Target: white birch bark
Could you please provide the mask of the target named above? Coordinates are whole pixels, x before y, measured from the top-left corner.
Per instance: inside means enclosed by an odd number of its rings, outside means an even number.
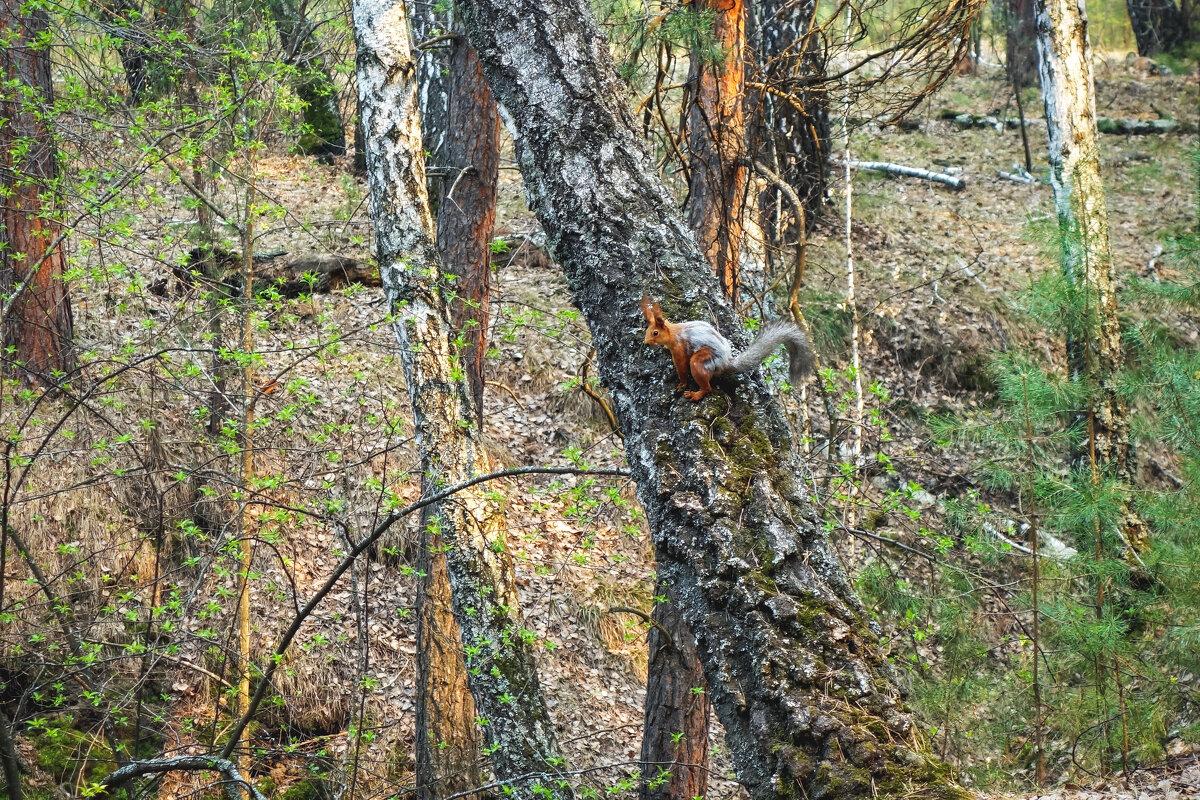
[[[470,397],[456,362],[427,193],[417,92],[417,76],[404,4],[398,0],[354,0],[353,6],[359,97],[367,149],[367,171],[380,274],[394,318],[393,326],[410,396],[426,488],[454,484],[483,470]],[[524,638],[514,577],[502,530],[495,525],[496,511],[478,487],[466,490],[440,506],[440,533],[450,550],[446,553],[454,609],[464,644],[470,648],[469,680],[497,779],[510,782],[518,798],[570,798],[570,789],[561,788],[555,773],[561,764],[555,733],[541,693],[531,647]]]
[[[1100,167],[1092,58],[1084,0],[1036,0],[1039,66],[1049,141],[1050,174],[1062,242],[1062,268],[1067,279],[1080,294],[1080,322],[1068,331],[1068,360],[1073,379],[1094,383],[1088,426],[1094,443],[1087,455],[1080,454],[1076,461],[1089,462],[1094,470],[1110,470],[1131,484],[1134,470],[1126,405],[1119,393],[1118,376],[1123,360],[1116,292],[1113,279],[1108,215]],[[1129,544],[1139,549],[1144,545],[1146,529],[1131,506],[1127,508],[1122,528]]]

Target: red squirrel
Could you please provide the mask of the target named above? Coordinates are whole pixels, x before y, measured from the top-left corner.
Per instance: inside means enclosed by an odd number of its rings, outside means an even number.
[[[789,323],[774,323],[766,326],[753,343],[735,357],[730,342],[708,322],[698,321],[671,323],[666,320],[658,304],[643,296],[640,305],[648,324],[644,340],[647,345],[664,347],[670,350],[679,381],[678,391],[684,392],[684,397],[693,402],[698,401],[711,392],[711,378],[726,374],[744,374],[759,366],[782,343],[789,351],[790,381],[795,385],[814,368],[807,337],[797,325]],[[699,387],[699,391],[686,391],[690,374]]]

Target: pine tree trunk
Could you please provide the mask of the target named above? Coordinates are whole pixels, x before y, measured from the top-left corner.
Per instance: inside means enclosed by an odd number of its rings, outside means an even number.
[[[426,485],[451,485],[483,470],[485,458],[477,441],[471,397],[463,381],[455,377],[453,338],[428,202],[417,96],[417,79],[404,3],[399,0],[354,0],[353,9],[359,94],[366,147],[368,181],[381,277],[395,318],[394,328],[405,373]],[[531,645],[524,635],[515,580],[498,512],[481,487],[460,493],[438,508],[439,530],[445,545],[453,608],[463,644],[470,649],[468,678],[496,777],[509,782],[520,800],[569,798],[572,792],[558,784],[555,773],[561,761],[555,733],[540,688]]]
[[[1006,29],[1006,71],[1010,84],[1018,89],[1033,85],[1037,76],[1037,28],[1034,15],[1034,0],[1006,0],[1005,7]]]
[[[495,219],[499,156],[499,115],[473,47],[464,38],[454,41],[450,62],[451,91],[447,124],[447,159],[437,217],[437,245],[447,271],[457,277],[454,284],[455,296],[451,309],[453,321],[466,343],[461,352],[477,414],[477,424],[482,428],[490,296],[490,243]]]
[[[450,586],[444,554],[430,552],[430,545],[440,546],[441,536],[431,538],[425,528],[418,567],[422,575],[418,583],[417,628],[416,773],[419,800],[430,800],[464,791],[482,783],[479,762],[479,738],[475,726],[475,708],[469,692],[457,623],[453,619]],[[452,132],[450,97],[455,82],[449,50],[456,45],[452,39],[417,54],[419,97],[430,199],[435,211],[439,209]],[[450,20],[431,3],[417,3],[413,5],[413,26],[415,41],[422,42],[445,34]],[[438,236],[440,254],[450,273],[462,275],[462,268],[453,265],[440,245],[441,221],[439,213]],[[482,397],[473,393],[477,410]]]
[[[54,384],[54,375],[74,369],[73,320],[67,288],[62,279],[66,264],[61,225],[55,218],[55,201],[52,186],[56,176],[56,150],[48,122],[53,99],[49,51],[41,39],[47,28],[47,14],[41,9],[24,9],[18,0],[0,0],[0,35],[7,43],[0,51],[0,180],[5,195],[0,199],[0,293],[7,309],[3,319],[3,344],[14,349],[10,359],[18,365],[23,378]]]
[[[804,87],[821,78],[825,74],[824,53],[819,36],[809,36],[817,6],[815,0],[764,0],[754,4],[753,46],[758,82],[771,89],[756,89],[750,94],[755,100],[752,127],[752,157],[769,168],[790,186],[810,214],[818,213],[825,197],[826,181],[825,169],[830,133],[827,94],[822,91],[806,91]],[[758,199],[764,230],[776,247],[799,236],[799,223],[788,202],[777,188],[770,188]]]
[[[482,427],[483,371],[489,298],[490,238],[494,221],[498,155],[498,115],[472,47],[464,40],[452,38],[418,54],[418,77],[424,147],[436,174],[429,175],[430,198],[436,198],[437,246],[447,272],[458,276],[451,313],[455,327],[468,344],[461,352],[476,411],[476,424]],[[417,769],[418,794],[428,800],[464,791],[481,784],[474,705],[467,690],[467,678],[461,649],[451,644],[458,641],[458,629],[451,612],[450,587],[443,555],[422,553],[428,559],[419,588],[418,623]],[[414,33],[418,43],[444,35],[453,23],[431,3],[414,5]]]
[[[1172,49],[1183,43],[1187,37],[1187,22],[1174,0],[1126,0],[1127,11],[1136,40],[1138,55],[1143,56],[1153,56]]]
[[[1098,467],[1132,484],[1135,469],[1126,406],[1119,390],[1119,374],[1123,361],[1116,293],[1113,280],[1108,216],[1100,168],[1092,58],[1083,0],[1036,0],[1040,76],[1048,130],[1051,179],[1060,231],[1063,238],[1062,270],[1088,309],[1082,329],[1068,331],[1068,363],[1074,380],[1093,383],[1093,407],[1088,410],[1094,431],[1094,458]],[[1135,548],[1145,545],[1145,527],[1131,507],[1127,508],[1124,533]],[[1080,460],[1092,458],[1090,453],[1078,455]]]
[[[479,761],[479,738],[475,723],[475,705],[469,690],[459,629],[454,616],[440,520],[432,514],[423,519],[421,542],[417,563],[419,573],[416,609],[417,690],[416,715],[416,795],[419,800],[433,800],[466,791],[483,784]]]
[[[753,800],[788,797],[969,797],[948,778],[948,768],[920,753],[915,726],[904,707],[878,642],[836,559],[805,490],[786,419],[759,377],[723,381],[711,398],[695,405],[674,395],[675,376],[666,353],[642,345],[643,318],[637,301],[645,294],[660,299],[671,319],[711,319],[740,345],[746,341],[733,312],[635,133],[625,94],[603,35],[584,0],[462,0],[469,32],[497,100],[512,116],[517,157],[530,201],[591,330],[603,381],[613,394],[629,460],[654,538],[659,575],[671,584],[681,614],[694,632],[711,699],[724,726],[732,762]]]
[[[642,746],[643,780],[639,795],[642,800],[692,800],[707,794],[710,708],[705,687],[703,671],[698,659],[694,637],[679,612],[669,585],[662,583],[655,592],[666,596],[666,601],[655,603],[652,619],[655,624],[648,634],[649,653],[645,713],[645,726]],[[671,772],[670,779],[654,786],[663,771]]]
[[[736,300],[740,282],[740,255],[743,230],[742,217],[749,175],[742,159],[745,153],[744,66],[746,11],[744,0],[693,0],[694,8],[712,17],[711,46],[692,53],[689,78],[688,143],[690,151],[688,220],[727,296]]]

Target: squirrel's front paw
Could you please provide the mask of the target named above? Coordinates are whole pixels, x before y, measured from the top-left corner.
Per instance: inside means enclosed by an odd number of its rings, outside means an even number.
[[[708,394],[708,392],[702,391],[686,391],[684,394],[685,399],[694,402],[698,401]]]
[[[675,392],[680,393],[678,392],[683,392],[686,394],[687,387],[687,383],[681,383],[675,388]]]

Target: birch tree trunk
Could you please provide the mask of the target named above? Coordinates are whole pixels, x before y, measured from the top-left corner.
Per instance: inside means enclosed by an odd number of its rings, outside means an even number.
[[[805,86],[824,75],[823,51],[818,37],[809,36],[817,6],[816,0],[761,0],[752,6],[754,21],[752,40],[759,87],[754,87],[750,95],[756,99],[752,124],[753,158],[767,166],[790,186],[810,214],[819,210],[825,195],[827,158],[830,132],[827,94],[822,91],[805,91]],[[798,238],[799,223],[779,189],[771,188],[758,200],[763,216],[763,228],[777,246],[784,240]]]
[[[46,11],[37,8],[25,9],[19,0],[0,0],[0,38],[6,43],[0,50],[0,188],[0,298],[3,304],[2,324],[4,345],[15,349],[9,359],[19,365],[23,378],[54,384],[56,375],[74,368],[73,319],[67,288],[62,279],[66,264],[62,228],[55,216],[56,149],[49,124],[53,93],[48,46],[41,40],[48,27]]]
[[[1056,214],[1063,239],[1062,268],[1068,281],[1080,295],[1081,322],[1068,332],[1067,353],[1072,379],[1093,383],[1089,429],[1093,431],[1091,453],[1079,455],[1078,461],[1092,461],[1099,470],[1108,471],[1131,485],[1135,469],[1126,406],[1117,386],[1123,359],[1115,286],[1113,281],[1108,216],[1100,169],[1092,59],[1084,0],[1035,0],[1036,7],[1040,73],[1049,141],[1049,156]],[[1146,528],[1130,505],[1126,511],[1123,526],[1127,541],[1138,550],[1145,544]]]
[[[426,486],[454,484],[482,470],[484,456],[478,444],[470,395],[463,381],[455,376],[455,353],[427,193],[417,97],[417,79],[404,4],[399,0],[355,0],[352,6],[357,47],[357,79],[366,148],[367,172],[380,273],[395,320],[393,326],[406,378]],[[454,612],[468,656],[469,682],[497,778],[511,783],[518,798],[568,798],[573,794],[554,777],[561,762],[555,733],[540,688],[531,644],[524,635],[512,565],[494,506],[480,488],[466,490],[438,508],[438,528],[444,543]]]
[[[682,615],[693,630],[713,705],[725,727],[732,762],[752,798],[969,797],[948,778],[948,767],[924,755],[875,635],[836,560],[808,497],[785,417],[758,376],[731,380],[700,404],[673,395],[675,374],[666,354],[642,344],[644,321],[637,303],[644,293],[660,299],[670,319],[711,319],[740,345],[747,338],[639,141],[605,40],[584,0],[463,0],[469,36],[478,50],[494,94],[512,116],[517,154],[528,196],[592,332],[603,381],[611,391],[626,439],[626,451],[653,534],[660,577],[669,582]]]
[[[748,172],[742,160],[745,152],[744,65],[746,9],[744,0],[693,0],[694,9],[712,16],[711,47],[693,51],[689,78],[690,104],[688,113],[689,177],[688,220],[727,297],[736,300],[740,281],[740,261]]]

